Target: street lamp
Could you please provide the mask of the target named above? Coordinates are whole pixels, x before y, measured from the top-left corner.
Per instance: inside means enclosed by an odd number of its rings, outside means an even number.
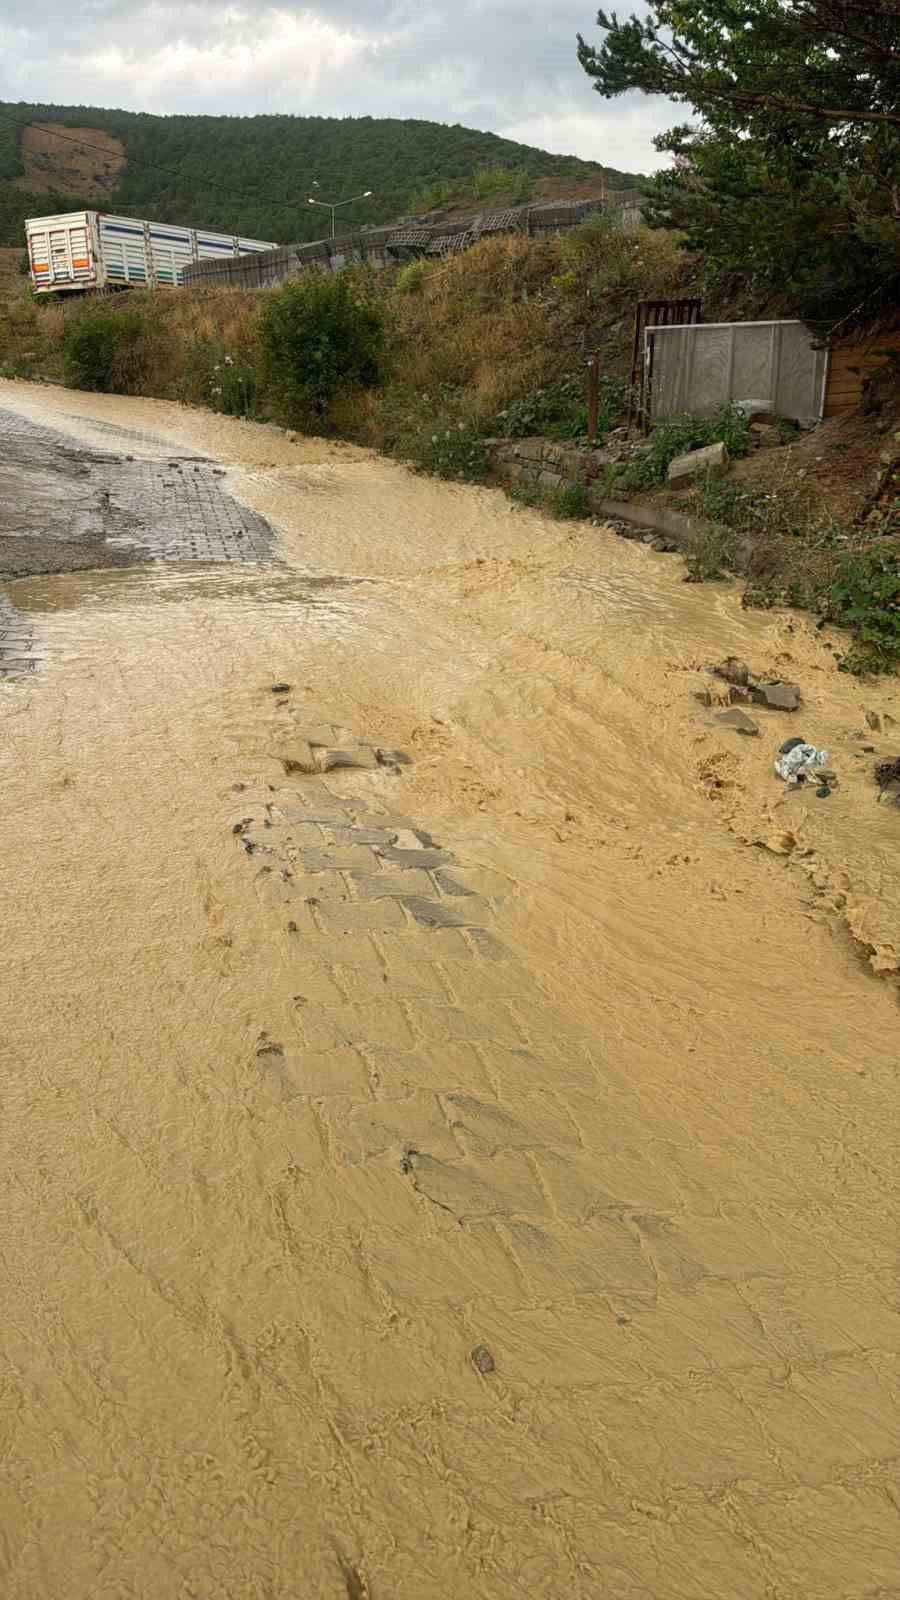
[[[374,192],[369,190],[360,195],[355,196],[333,203],[321,201],[312,196],[308,197],[308,204],[331,210],[331,238],[335,239],[335,213],[338,208],[351,204],[358,200],[371,197]]]

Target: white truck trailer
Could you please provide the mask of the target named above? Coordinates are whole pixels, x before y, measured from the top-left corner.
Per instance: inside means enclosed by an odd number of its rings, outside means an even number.
[[[185,267],[203,259],[218,259],[268,251],[278,247],[271,242],[90,211],[83,211],[25,220],[25,228],[32,283],[36,293],[128,286],[179,285]]]

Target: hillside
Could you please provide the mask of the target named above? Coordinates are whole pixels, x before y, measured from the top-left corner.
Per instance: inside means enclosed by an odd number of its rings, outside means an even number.
[[[611,187],[629,187],[640,181],[633,175],[571,157],[564,157],[461,126],[411,120],[260,115],[251,117],[156,115],[116,110],[0,102],[0,243],[18,244],[24,215],[91,204],[168,221],[207,226],[285,242],[321,237],[328,217],[306,203],[314,184],[325,200],[373,190],[372,198],[343,212],[357,223],[386,222],[410,209],[420,195],[463,184],[479,171],[505,169],[522,181],[556,179],[596,184],[605,170]]]

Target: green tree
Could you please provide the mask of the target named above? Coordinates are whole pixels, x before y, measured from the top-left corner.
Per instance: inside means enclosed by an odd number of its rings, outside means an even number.
[[[675,164],[648,184],[647,217],[653,225],[680,228],[689,244],[727,268],[741,271],[763,290],[785,289],[807,314],[829,317],[888,286],[900,265],[900,0],[663,0],[645,17],[622,20],[601,10],[597,22],[606,35],[598,47],[578,40],[578,56],[598,92],[608,99],[634,89],[688,103],[701,115],[700,125],[678,127],[655,142],[673,155]]]
[[[380,311],[361,296],[350,272],[334,275],[307,275],[296,277],[266,299],[260,322],[263,386],[277,420],[287,425],[320,432],[326,424],[329,403],[339,390],[372,387],[380,376],[384,350],[384,329]]]

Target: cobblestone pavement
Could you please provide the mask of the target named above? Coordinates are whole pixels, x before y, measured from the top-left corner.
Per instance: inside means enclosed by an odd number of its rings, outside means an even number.
[[[14,412],[0,409],[0,571],[5,550],[9,567],[17,574],[156,560],[218,562],[270,561],[275,555],[275,534],[265,520],[238,502],[223,487],[224,470],[203,458],[173,455],[163,461],[96,452],[51,429],[28,421]],[[39,658],[32,627],[7,600],[0,608],[0,679],[33,670]],[[102,431],[127,439],[130,431],[111,424],[93,424]]]
[[[463,1511],[458,1489],[466,1483],[497,1522],[481,1594],[513,1593],[486,1572],[512,1559],[499,1528],[515,1520],[518,1570],[529,1594],[748,1600],[748,1596],[887,1598],[897,1593],[895,1466],[900,1437],[888,1392],[898,1328],[885,1277],[888,1259],[848,1233],[837,1256],[821,1254],[815,1197],[781,1206],[792,1186],[736,1136],[710,1125],[705,1137],[733,1141],[733,1175],[727,1193],[707,1193],[703,1157],[679,1142],[663,1106],[658,1127],[590,1029],[544,1002],[532,971],[497,936],[503,917],[503,881],[473,872],[417,822],[332,792],[325,777],[295,775],[236,819],[233,833],[280,935],[296,988],[293,1036],[261,1034],[254,1053],[260,1105],[269,1104],[297,1169],[281,1221],[287,1251],[318,1254],[314,1306],[307,1304],[303,1324],[325,1392],[334,1392],[359,1497],[375,1497],[395,1538],[392,1593],[434,1599],[459,1555],[450,1528]],[[366,1262],[353,1317],[341,1323],[339,1368],[328,1357],[349,1259]],[[396,1308],[397,1325],[386,1370],[374,1332],[378,1303]],[[880,1420],[877,1457],[856,1441],[854,1410]],[[417,1570],[423,1496],[434,1531]],[[353,1570],[349,1595],[368,1595],[366,1572]],[[377,1487],[380,1459],[389,1461],[394,1488]],[[536,1511],[530,1532],[515,1517],[527,1503]],[[597,1134],[597,1107],[609,1108],[609,1132]],[[344,1173],[339,1202],[332,1190],[334,1167]],[[475,1530],[465,1560],[477,1563]]]
[[[36,670],[43,655],[33,627],[28,618],[17,609],[0,593],[0,680],[22,677]]]

